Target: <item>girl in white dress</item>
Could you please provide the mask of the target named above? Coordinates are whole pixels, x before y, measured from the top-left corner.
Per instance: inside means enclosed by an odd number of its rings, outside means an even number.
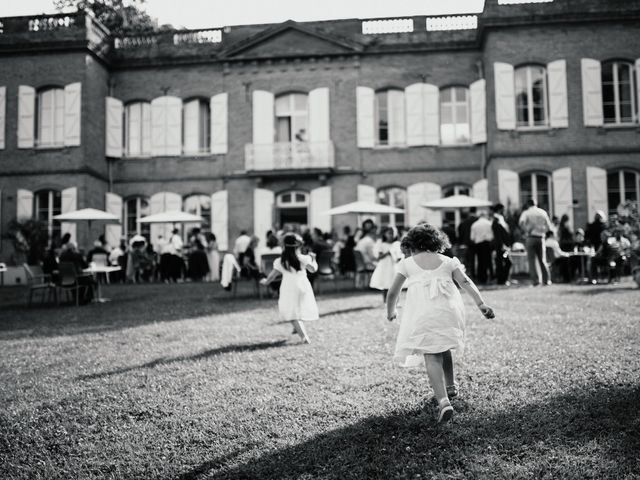
[[[465,309],[460,293],[454,284],[453,279],[471,295],[479,309],[486,318],[494,318],[494,311],[485,304],[476,286],[462,270],[458,259],[444,256],[439,253],[450,247],[448,239],[437,227],[425,223],[414,226],[402,242],[410,248],[412,255],[398,264],[395,276],[387,297],[387,318],[391,321],[397,317],[396,304],[403,284],[407,281],[407,290],[394,357],[404,366],[415,366],[420,364],[423,356],[429,380],[439,405],[438,423],[450,420],[454,412],[449,399],[458,395],[458,388],[454,381],[453,351],[459,354],[464,346]]]
[[[261,285],[267,285],[271,282],[280,274],[282,277],[278,305],[281,319],[292,322],[294,330],[305,343],[310,343],[304,324],[305,321],[313,321],[319,318],[318,310],[312,287],[307,277],[307,271],[314,273],[318,268],[314,254],[306,255],[301,254],[300,249],[302,241],[298,236],[292,233],[284,235],[283,244],[284,248],[281,257],[274,261],[272,270],[267,278],[261,280]]]
[[[382,232],[381,239],[377,247],[378,253],[378,261],[371,277],[370,284],[370,288],[381,290],[383,297],[383,302],[386,301],[387,292],[389,289],[393,280],[396,265],[398,261],[402,259],[402,254],[399,248],[399,244],[396,240],[396,233],[392,227],[385,227]]]

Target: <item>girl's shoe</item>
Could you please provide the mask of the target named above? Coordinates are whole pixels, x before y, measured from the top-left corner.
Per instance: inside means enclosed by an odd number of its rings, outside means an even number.
[[[447,402],[440,405],[438,418],[437,421],[438,424],[448,422],[453,417],[454,410],[450,403]]]
[[[457,396],[459,392],[459,388],[457,384],[455,383],[452,385],[448,385],[446,388],[447,395],[449,398],[453,398]]]

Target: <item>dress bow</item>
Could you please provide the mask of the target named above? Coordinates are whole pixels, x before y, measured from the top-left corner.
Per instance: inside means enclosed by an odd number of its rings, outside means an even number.
[[[440,294],[444,295],[446,297],[452,296],[454,288],[455,288],[452,280],[447,278],[439,277],[435,277],[431,278],[423,278],[411,283],[421,284],[428,292],[429,298],[434,299]]]

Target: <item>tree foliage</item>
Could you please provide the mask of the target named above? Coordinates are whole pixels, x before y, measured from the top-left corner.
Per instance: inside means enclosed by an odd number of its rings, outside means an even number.
[[[146,0],[54,0],[55,8],[60,11],[68,11],[71,9],[75,9],[79,11],[91,11],[99,21],[113,33],[121,34],[147,32],[154,31],[157,27],[157,22],[144,11],[143,7]]]

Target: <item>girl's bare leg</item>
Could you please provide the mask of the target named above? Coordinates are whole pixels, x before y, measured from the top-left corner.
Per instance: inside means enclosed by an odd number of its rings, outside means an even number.
[[[455,381],[453,361],[452,354],[450,350],[442,353],[445,384],[446,386],[450,386],[454,385]]]
[[[311,343],[309,338],[306,332],[306,329],[303,321],[295,320],[294,322],[293,320],[294,326],[294,327],[297,331],[299,336],[300,336],[304,343]]]
[[[384,303],[386,303],[387,294],[388,290],[382,290],[383,302]]]
[[[443,368],[443,356],[442,352],[437,354],[425,354],[425,364],[429,381],[434,391],[434,395],[440,404],[444,400],[448,401],[448,397],[446,391],[445,380],[445,376]]]

